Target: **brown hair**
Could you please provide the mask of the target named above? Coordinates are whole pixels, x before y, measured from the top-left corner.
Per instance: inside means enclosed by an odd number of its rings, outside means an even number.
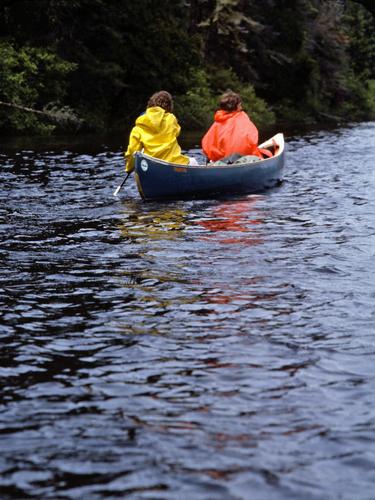
[[[163,90],[153,94],[149,99],[147,106],[148,108],[158,106],[164,109],[164,110],[168,112],[172,112],[173,108],[173,101],[172,97],[170,93]]]
[[[237,110],[237,109],[242,102],[241,99],[240,95],[236,93],[229,90],[228,90],[220,97],[219,104],[220,109],[230,112]]]

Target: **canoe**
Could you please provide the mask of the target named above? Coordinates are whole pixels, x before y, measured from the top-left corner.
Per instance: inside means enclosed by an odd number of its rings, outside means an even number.
[[[284,163],[285,150],[283,133],[280,133],[258,146],[267,149],[273,153],[272,157],[258,160],[247,163],[234,163],[220,166],[207,164],[195,166],[170,163],[147,155],[141,152],[135,153],[135,179],[141,197],[145,200],[157,200],[202,198],[223,195],[253,193],[261,192],[277,185],[281,182]]]

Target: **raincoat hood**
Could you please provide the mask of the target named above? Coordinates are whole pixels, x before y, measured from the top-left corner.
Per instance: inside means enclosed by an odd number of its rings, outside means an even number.
[[[225,122],[236,115],[242,111],[238,110],[237,110],[230,112],[220,109],[215,113],[214,118],[215,122],[223,123]]]
[[[153,133],[159,133],[163,129],[165,129],[167,124],[170,120],[171,113],[166,112],[163,108],[156,106],[158,107],[151,107],[147,108],[146,112],[137,118],[136,122],[136,126],[140,127]]]

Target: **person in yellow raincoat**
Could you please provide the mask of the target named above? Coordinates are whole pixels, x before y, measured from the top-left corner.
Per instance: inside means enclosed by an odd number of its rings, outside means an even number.
[[[127,149],[124,154],[126,162],[126,172],[129,173],[134,170],[134,153],[141,150],[148,155],[168,162],[187,165],[188,164],[196,165],[197,161],[193,158],[182,154],[177,139],[181,129],[176,117],[173,113],[173,100],[170,93],[162,90],[152,95],[148,102],[146,112],[136,119],[135,125],[131,131]]]

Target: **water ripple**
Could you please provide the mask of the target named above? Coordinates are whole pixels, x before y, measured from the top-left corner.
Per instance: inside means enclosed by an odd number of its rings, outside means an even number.
[[[0,489],[2,498],[98,498],[295,499],[372,499],[375,377],[373,330],[375,326],[373,271],[375,250],[374,122],[287,138],[287,161],[284,184],[268,193],[225,199],[143,204],[131,177],[118,200],[111,195],[123,176],[122,151],[105,147],[55,145],[47,148],[9,149],[0,155],[2,189],[0,193],[0,316],[0,414]]]

